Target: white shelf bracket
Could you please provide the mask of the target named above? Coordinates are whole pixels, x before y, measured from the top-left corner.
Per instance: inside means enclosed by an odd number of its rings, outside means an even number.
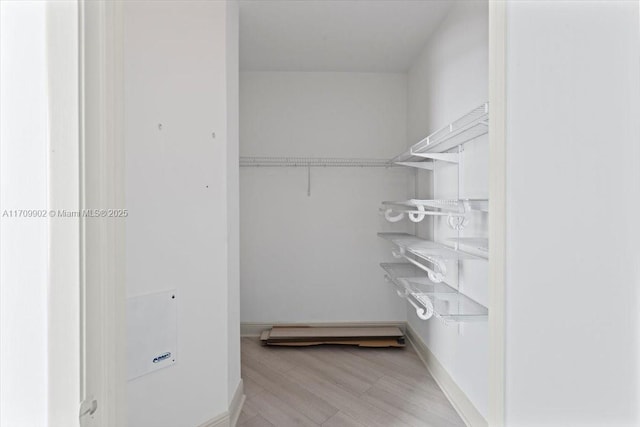
[[[434,170],[434,167],[433,162],[396,162],[397,165],[413,167],[426,170]]]
[[[450,214],[447,218],[447,222],[450,228],[454,230],[461,231],[468,225],[468,218],[464,215],[454,215]]]
[[[456,164],[459,163],[459,153],[416,153],[412,152],[411,154],[414,156],[431,159],[434,160],[438,160]]]

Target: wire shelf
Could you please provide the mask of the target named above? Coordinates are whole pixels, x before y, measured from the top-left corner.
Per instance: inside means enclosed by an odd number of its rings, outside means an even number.
[[[484,260],[484,258],[452,248],[446,245],[439,243],[419,238],[413,235],[406,233],[397,233],[379,232],[378,236],[390,242],[405,252],[408,252],[416,256],[432,263],[451,260],[455,261],[466,260]]]
[[[469,217],[468,213],[472,211],[484,212],[488,212],[489,206],[488,200],[484,199],[466,199],[444,200],[424,200],[412,199],[405,201],[382,201],[383,206],[380,210],[380,214],[384,216],[387,221],[392,222],[397,222],[403,220],[406,216],[413,222],[419,222],[428,216],[446,216],[448,224],[452,229],[459,230],[463,230],[469,222]]]
[[[386,159],[356,158],[333,158],[311,157],[257,157],[241,156],[239,165],[242,167],[383,167],[385,168],[398,166]]]
[[[428,200],[413,199],[405,201],[383,201],[382,204],[388,206],[405,207],[416,208],[421,207],[431,209],[436,209],[442,211],[460,213],[464,213],[470,211],[475,211],[488,212],[489,208],[489,203],[488,199],[440,199]]]
[[[489,107],[488,103],[484,103],[448,125],[439,129],[412,146],[407,151],[392,159],[392,163],[404,163],[408,166],[421,167],[413,163],[432,163],[434,160],[427,160],[419,154],[432,153],[443,153],[451,149],[464,144],[488,133],[489,113]]]
[[[379,265],[385,270],[387,279],[396,286],[396,291],[399,296],[407,299],[414,307],[418,316],[426,320],[433,315],[447,323],[452,322],[461,322],[484,321],[488,318],[488,309],[462,293],[445,283],[436,283],[428,279],[421,270],[411,264],[403,263],[383,263]]]

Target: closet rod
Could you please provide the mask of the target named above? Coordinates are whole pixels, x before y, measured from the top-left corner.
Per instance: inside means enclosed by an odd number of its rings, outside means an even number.
[[[385,167],[385,168],[398,166],[385,159],[349,158],[327,158],[305,157],[254,157],[240,156],[240,167]]]

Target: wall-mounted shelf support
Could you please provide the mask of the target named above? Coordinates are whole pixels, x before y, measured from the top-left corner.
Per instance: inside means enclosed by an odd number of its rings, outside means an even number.
[[[455,164],[459,163],[459,153],[412,153],[411,154],[418,157],[442,161]]]
[[[434,163],[432,162],[395,162],[395,165],[412,167],[427,170],[434,170]]]

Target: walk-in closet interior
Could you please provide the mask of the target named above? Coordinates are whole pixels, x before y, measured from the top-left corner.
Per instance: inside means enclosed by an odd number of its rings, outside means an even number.
[[[373,2],[254,2],[240,3],[240,234],[241,320],[244,335],[252,335],[274,324],[388,325],[407,325],[409,336],[450,379],[472,405],[464,415],[476,421],[487,416],[488,394],[488,123],[491,117],[488,102],[488,2],[451,1]],[[422,426],[435,422],[424,418]]]
[[[240,426],[271,425],[483,425],[488,411],[488,129],[491,111],[488,101],[488,1],[242,1],[236,2],[124,2],[124,50],[126,194],[128,208],[134,213],[127,221],[128,366],[127,415],[130,427],[188,426],[207,420],[206,396],[229,402],[215,413],[229,412],[229,422]],[[399,327],[404,348],[368,349],[348,346],[280,349],[259,346],[258,337],[263,330],[282,325],[350,327]],[[221,359],[228,369],[214,372],[202,367]],[[148,393],[165,385],[172,384],[169,394]],[[230,412],[244,399],[239,420]],[[167,348],[144,359],[150,348]],[[191,402],[175,397],[184,393],[195,396]],[[149,339],[149,329],[165,331]]]
[[[635,427],[640,426],[640,220],[640,3],[636,0],[78,0],[0,1],[0,212],[0,371],[0,425],[8,427]]]
[[[631,419],[634,395],[626,371],[636,364],[631,284],[634,262],[629,261],[635,209],[622,182],[637,182],[637,123],[615,106],[631,106],[636,112],[637,66],[637,4],[613,2],[498,2],[476,1],[240,1],[122,1],[122,42],[124,202],[130,213],[124,227],[127,339],[126,425],[131,427],[262,426],[394,426],[505,425],[579,425],[571,420]],[[388,328],[381,338],[403,348],[365,348],[349,345],[287,347],[282,326],[356,328],[358,342],[380,346],[358,328]],[[603,285],[621,310],[608,310],[605,318],[584,312],[600,305]],[[601,252],[596,256],[585,237],[597,222]],[[595,193],[612,201],[576,211],[580,200],[590,200]],[[616,393],[593,393],[593,384],[605,384]],[[629,204],[611,219],[610,205]],[[609,353],[594,352],[594,336]],[[326,336],[318,341],[346,341],[345,337]],[[603,164],[616,165],[605,173],[595,173]],[[601,269],[601,261],[626,267]],[[606,108],[594,109],[593,98]]]

